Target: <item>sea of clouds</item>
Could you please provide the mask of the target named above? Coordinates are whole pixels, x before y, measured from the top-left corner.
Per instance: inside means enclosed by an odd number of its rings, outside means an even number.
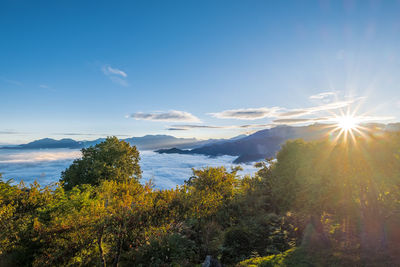
[[[12,179],[16,182],[20,182],[22,180],[27,184],[31,183],[36,180],[42,185],[46,185],[59,180],[61,172],[67,168],[75,159],[81,156],[80,150],[71,149],[54,149],[32,150],[14,150],[4,149],[0,151],[0,172],[5,180]],[[141,151],[140,156],[141,158],[140,163],[143,174],[143,181],[147,181],[151,179],[156,188],[171,188],[181,184],[186,180],[190,178],[192,174],[192,168],[201,168],[209,166],[224,166],[228,169],[237,166],[231,162],[236,158],[229,156],[211,157],[199,155],[160,154],[150,151]],[[239,175],[253,174],[256,170],[252,164],[242,164],[243,171]]]

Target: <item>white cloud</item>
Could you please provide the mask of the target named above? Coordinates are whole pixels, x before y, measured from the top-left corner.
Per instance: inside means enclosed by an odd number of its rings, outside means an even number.
[[[111,81],[122,86],[127,86],[129,85],[126,79],[127,79],[128,76],[127,73],[122,70],[116,68],[112,68],[112,67],[108,65],[104,65],[102,68],[102,72],[107,76],[109,77]]]
[[[300,117],[302,116],[314,114],[316,113],[330,111],[339,109],[347,107],[354,103],[363,99],[365,99],[363,97],[359,97],[359,98],[349,100],[339,101],[334,102],[321,105],[308,108],[297,109],[287,110],[284,112],[278,113],[276,114],[278,118],[283,118],[281,117],[288,118]]]
[[[288,110],[284,112],[282,112],[277,114],[277,117],[289,117],[287,118],[294,117],[299,117],[305,115],[310,114],[310,111],[307,109],[295,109],[291,110]]]
[[[55,92],[56,91],[52,86],[45,84],[41,84],[40,83],[39,88],[45,89],[49,91]]]
[[[215,113],[208,113],[216,118],[227,119],[252,120],[267,118],[278,118],[283,117],[287,118],[294,117],[298,117],[306,115],[314,114],[314,113],[326,111],[338,109],[346,107],[363,98],[358,98],[356,99],[339,101],[328,103],[321,105],[308,108],[294,109],[287,109],[276,107],[270,107],[252,108],[244,109],[226,110],[221,112]]]
[[[143,179],[144,181],[152,179],[157,188],[173,188],[177,185],[181,185],[186,180],[192,176],[192,172],[191,168],[199,169],[205,167],[211,167],[224,166],[229,169],[238,165],[232,164],[235,157],[229,156],[222,156],[210,158],[210,157],[202,155],[192,155],[170,154],[160,154],[148,151],[143,151],[141,154],[141,159],[140,164],[143,171]],[[253,174],[258,170],[250,164],[241,164],[244,170],[239,173],[240,175],[249,174]]]
[[[112,76],[108,77],[110,78],[110,80],[117,84],[119,84],[119,85],[127,87],[129,85],[127,81],[126,80],[119,77]]]
[[[195,129],[253,129],[268,128],[273,126],[273,124],[249,124],[245,125],[230,125],[226,126],[206,125],[173,125],[167,128],[167,130],[174,131],[188,130]]]
[[[210,113],[212,116],[217,118],[224,119],[228,119],[249,120],[255,120],[270,117],[275,117],[277,111],[281,108],[275,107],[270,108],[264,107],[260,108],[252,108],[242,109],[226,110],[221,112],[215,113]]]
[[[336,117],[332,116],[330,117],[308,118],[291,118],[277,119],[273,121],[276,124],[284,124],[288,125],[301,124],[306,124],[322,122],[331,123],[336,123],[340,120],[340,116]],[[356,119],[358,123],[363,123],[378,122],[394,120],[395,118],[396,117],[388,116],[370,116],[362,115],[360,116],[356,116]]]
[[[29,184],[36,180],[42,185],[46,185],[58,181],[60,178],[61,171],[63,171],[72,163],[74,159],[81,157],[80,150],[60,149],[48,151],[31,151],[29,152],[20,150],[11,152],[7,154],[0,154],[0,167],[6,180],[14,177],[16,183],[23,179],[25,183]],[[152,179],[156,188],[175,188],[176,185],[180,185],[192,176],[192,167],[196,169],[209,166],[224,166],[228,169],[237,165],[231,164],[235,157],[229,156],[211,157],[199,155],[161,154],[149,151],[140,151],[141,160],[140,163],[143,174],[142,183]],[[258,170],[251,165],[241,164],[244,169],[240,174],[253,174]]]
[[[9,135],[15,134],[19,134],[21,133],[11,130],[0,130],[0,134]]]
[[[63,149],[53,149],[44,151],[34,150],[31,151],[23,150],[3,151],[0,155],[0,169],[6,179],[13,179],[17,182],[23,180],[27,184],[32,183],[35,179],[42,185],[46,185],[53,182],[57,182],[60,178],[61,171],[65,170],[73,161],[74,158],[78,158],[82,155],[79,150]]]
[[[0,76],[0,80],[1,80],[9,84],[20,86],[23,86],[23,83],[19,81],[15,80],[8,79],[2,76]]]
[[[277,119],[273,121],[276,124],[282,124],[289,125],[298,124],[309,123],[313,123],[325,121],[328,121],[328,118],[287,118],[283,119]]]
[[[330,91],[332,92],[324,92],[314,95],[312,95],[308,98],[315,100],[315,99],[318,100],[323,100],[329,98],[331,98],[337,95],[337,92],[336,92]]]
[[[397,119],[393,116],[373,116],[363,115],[361,116],[357,116],[356,118],[360,123],[377,122],[388,121]],[[333,121],[335,121],[335,118],[330,119]]]
[[[103,66],[102,71],[103,69],[104,74],[109,75],[115,75],[120,76],[126,78],[127,78],[127,76],[126,72],[125,72],[121,70],[116,68],[112,68],[112,67],[108,65],[104,65],[106,66]]]
[[[222,129],[227,128],[227,126],[223,126],[205,125],[189,125],[185,124],[187,125],[173,125],[168,127],[167,130],[174,131],[186,130],[195,129]]]
[[[344,101],[339,101],[321,105],[312,107],[310,108],[305,108],[304,110],[309,112],[310,113],[314,113],[324,111],[334,110],[347,107],[356,101],[357,100],[346,100]]]
[[[137,120],[146,120],[155,121],[176,122],[201,122],[200,119],[190,113],[184,111],[180,111],[172,110],[171,111],[165,112],[159,112],[147,113],[139,112],[126,116],[132,118],[133,118]]]

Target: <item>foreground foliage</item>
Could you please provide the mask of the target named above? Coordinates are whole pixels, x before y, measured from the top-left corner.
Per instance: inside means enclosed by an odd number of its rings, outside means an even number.
[[[297,140],[287,142],[278,154],[276,159],[258,163],[259,171],[254,177],[238,177],[239,169],[227,170],[222,167],[193,170],[193,175],[183,185],[167,190],[155,190],[151,183],[140,184],[139,154],[136,149],[115,138],[108,138],[104,143],[84,150],[82,159],[77,160],[64,172],[60,183],[44,187],[36,183],[28,186],[22,183],[18,185],[0,179],[0,266],[166,266],[191,266],[201,263],[208,254],[228,266],[399,266],[400,232],[397,227],[400,221],[400,135],[395,133],[360,138],[354,143],[324,141],[308,142]]]

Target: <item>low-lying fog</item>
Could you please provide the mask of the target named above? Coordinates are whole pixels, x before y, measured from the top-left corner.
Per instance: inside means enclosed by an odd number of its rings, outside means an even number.
[[[5,150],[0,150],[0,172],[5,180],[12,178],[16,183],[22,180],[27,184],[31,183],[36,179],[42,186],[59,180],[61,171],[65,170],[72,162],[75,158],[79,158],[81,154],[79,150],[69,149],[22,150]],[[143,173],[143,181],[147,181],[151,179],[157,188],[171,188],[181,184],[190,177],[192,173],[191,168],[200,168],[208,166],[224,166],[228,168],[235,166],[232,162],[235,158],[230,156],[223,156],[212,158],[206,156],[198,155],[160,154],[150,151],[141,151],[140,155],[141,159],[140,163]],[[241,164],[244,170],[239,174],[253,174],[256,170],[252,165]]]

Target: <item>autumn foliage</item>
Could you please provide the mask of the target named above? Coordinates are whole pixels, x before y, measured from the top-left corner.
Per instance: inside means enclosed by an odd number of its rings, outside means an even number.
[[[0,266],[191,266],[202,263],[208,254],[227,266],[395,266],[400,264],[400,233],[398,227],[400,220],[400,134],[388,133],[383,135],[362,137],[352,143],[325,140],[312,142],[299,140],[287,141],[274,160],[270,159],[257,164],[259,171],[252,177],[239,177],[237,169],[227,170],[223,167],[193,170],[193,174],[183,185],[167,190],[158,190],[150,183],[144,184],[140,182],[139,154],[135,148],[115,138],[108,138],[104,143],[84,150],[82,159],[77,160],[63,173],[61,182],[48,186],[17,184],[0,179]]]

